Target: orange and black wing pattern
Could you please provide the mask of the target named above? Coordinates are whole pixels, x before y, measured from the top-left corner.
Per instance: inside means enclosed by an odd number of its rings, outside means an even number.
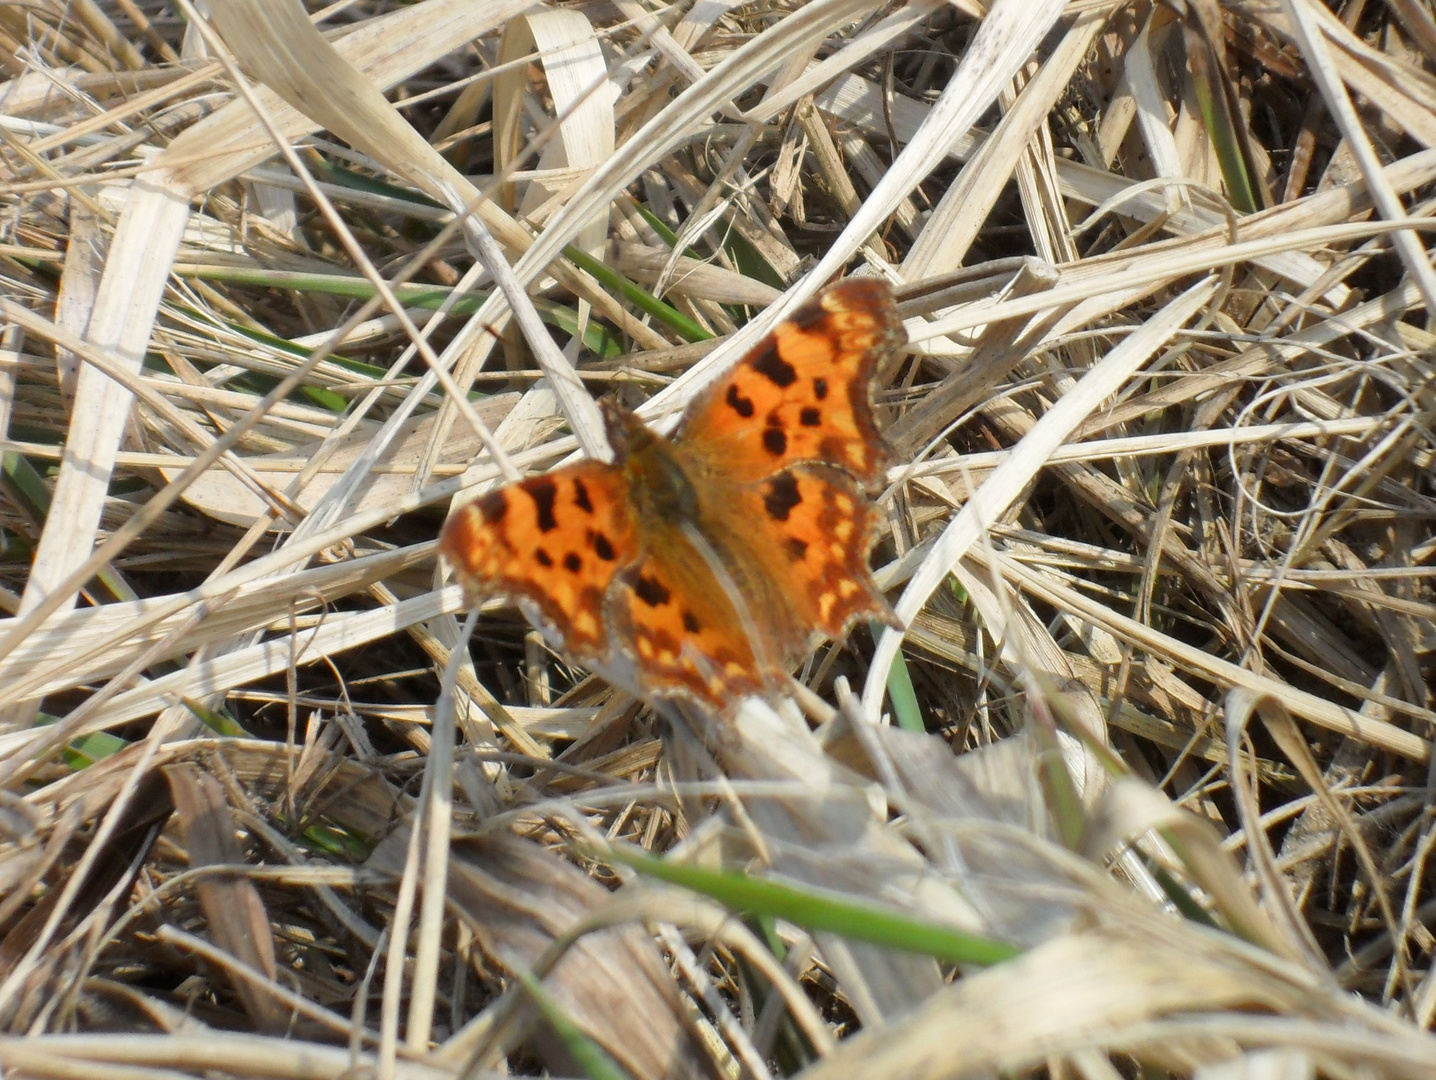
[[[557,633],[566,649],[580,659],[602,659],[611,647],[603,620],[605,598],[616,574],[636,557],[635,536],[623,474],[611,465],[591,460],[505,486],[455,510],[444,530],[440,547],[473,603],[493,594],[530,602]]]
[[[673,438],[692,453],[710,459],[735,485],[759,480],[801,462],[821,462],[846,470],[868,488],[881,480],[887,460],[870,401],[871,383],[881,363],[908,340],[887,284],[879,280],[850,278],[835,284],[796,311],[691,405]]]

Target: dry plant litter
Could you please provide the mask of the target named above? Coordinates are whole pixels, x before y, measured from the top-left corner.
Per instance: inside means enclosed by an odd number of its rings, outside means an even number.
[[[7,573],[0,595],[0,1068],[17,1077],[243,1076],[964,1077],[1004,1073],[1436,1077],[1432,653],[1434,273],[1428,248],[1436,167],[1436,17],[1420,0],[1247,0],[731,3],[351,3],[305,11],[288,0],[65,5],[1,6],[0,523]],[[491,603],[473,620],[434,557],[448,502],[605,445],[595,397],[618,392],[660,424],[795,306],[841,272],[891,281],[911,340],[878,395],[895,466],[874,571],[906,625],[819,648],[786,699],[714,717],[677,705],[655,714],[565,663],[513,611]]]

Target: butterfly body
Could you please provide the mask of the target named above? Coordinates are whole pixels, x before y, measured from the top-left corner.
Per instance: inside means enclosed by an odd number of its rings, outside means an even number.
[[[881,481],[886,460],[868,396],[876,366],[906,339],[885,284],[849,279],[804,306],[694,401],[671,437],[655,432],[613,401],[602,402],[613,463],[587,461],[500,489],[456,511],[444,533],[442,549],[473,598],[496,592],[517,599],[570,655],[641,696],[690,700],[720,710],[744,695],[777,690],[816,634],[837,639],[862,616],[896,624],[891,610],[871,579],[866,560],[878,519],[866,491]]]

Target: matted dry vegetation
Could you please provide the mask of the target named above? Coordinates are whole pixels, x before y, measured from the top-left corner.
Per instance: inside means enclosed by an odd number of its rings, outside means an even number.
[[[469,1077],[503,1073],[645,1077],[953,1077],[1016,1073],[1436,1077],[1432,779],[1433,309],[1436,281],[1427,250],[1436,168],[1436,20],[1423,0],[1112,3],[1096,0],[696,3],[355,2],[305,14],[281,0],[217,0],[205,26],[188,4],[36,2],[0,6],[4,464],[0,770],[0,1063],[7,1076]],[[564,663],[512,610],[489,605],[461,650],[463,599],[436,565],[434,539],[451,498],[603,445],[593,399],[616,389],[660,422],[790,308],[841,271],[892,280],[913,341],[878,393],[894,449],[876,574],[910,628],[820,648],[787,702],[754,702],[726,720],[672,708],[662,718]]]

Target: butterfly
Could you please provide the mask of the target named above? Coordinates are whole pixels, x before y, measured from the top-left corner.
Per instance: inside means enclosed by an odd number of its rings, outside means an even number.
[[[883,481],[887,459],[869,393],[875,373],[908,339],[887,284],[868,278],[839,281],[805,304],[692,401],[671,435],[659,434],[611,398],[600,402],[613,462],[589,460],[507,485],[453,511],[439,546],[472,603],[495,594],[515,600],[552,643],[614,683],[650,700],[681,700],[723,712],[744,696],[779,692],[816,634],[839,640],[860,617],[900,626],[872,577],[867,563],[879,516],[868,495]]]

